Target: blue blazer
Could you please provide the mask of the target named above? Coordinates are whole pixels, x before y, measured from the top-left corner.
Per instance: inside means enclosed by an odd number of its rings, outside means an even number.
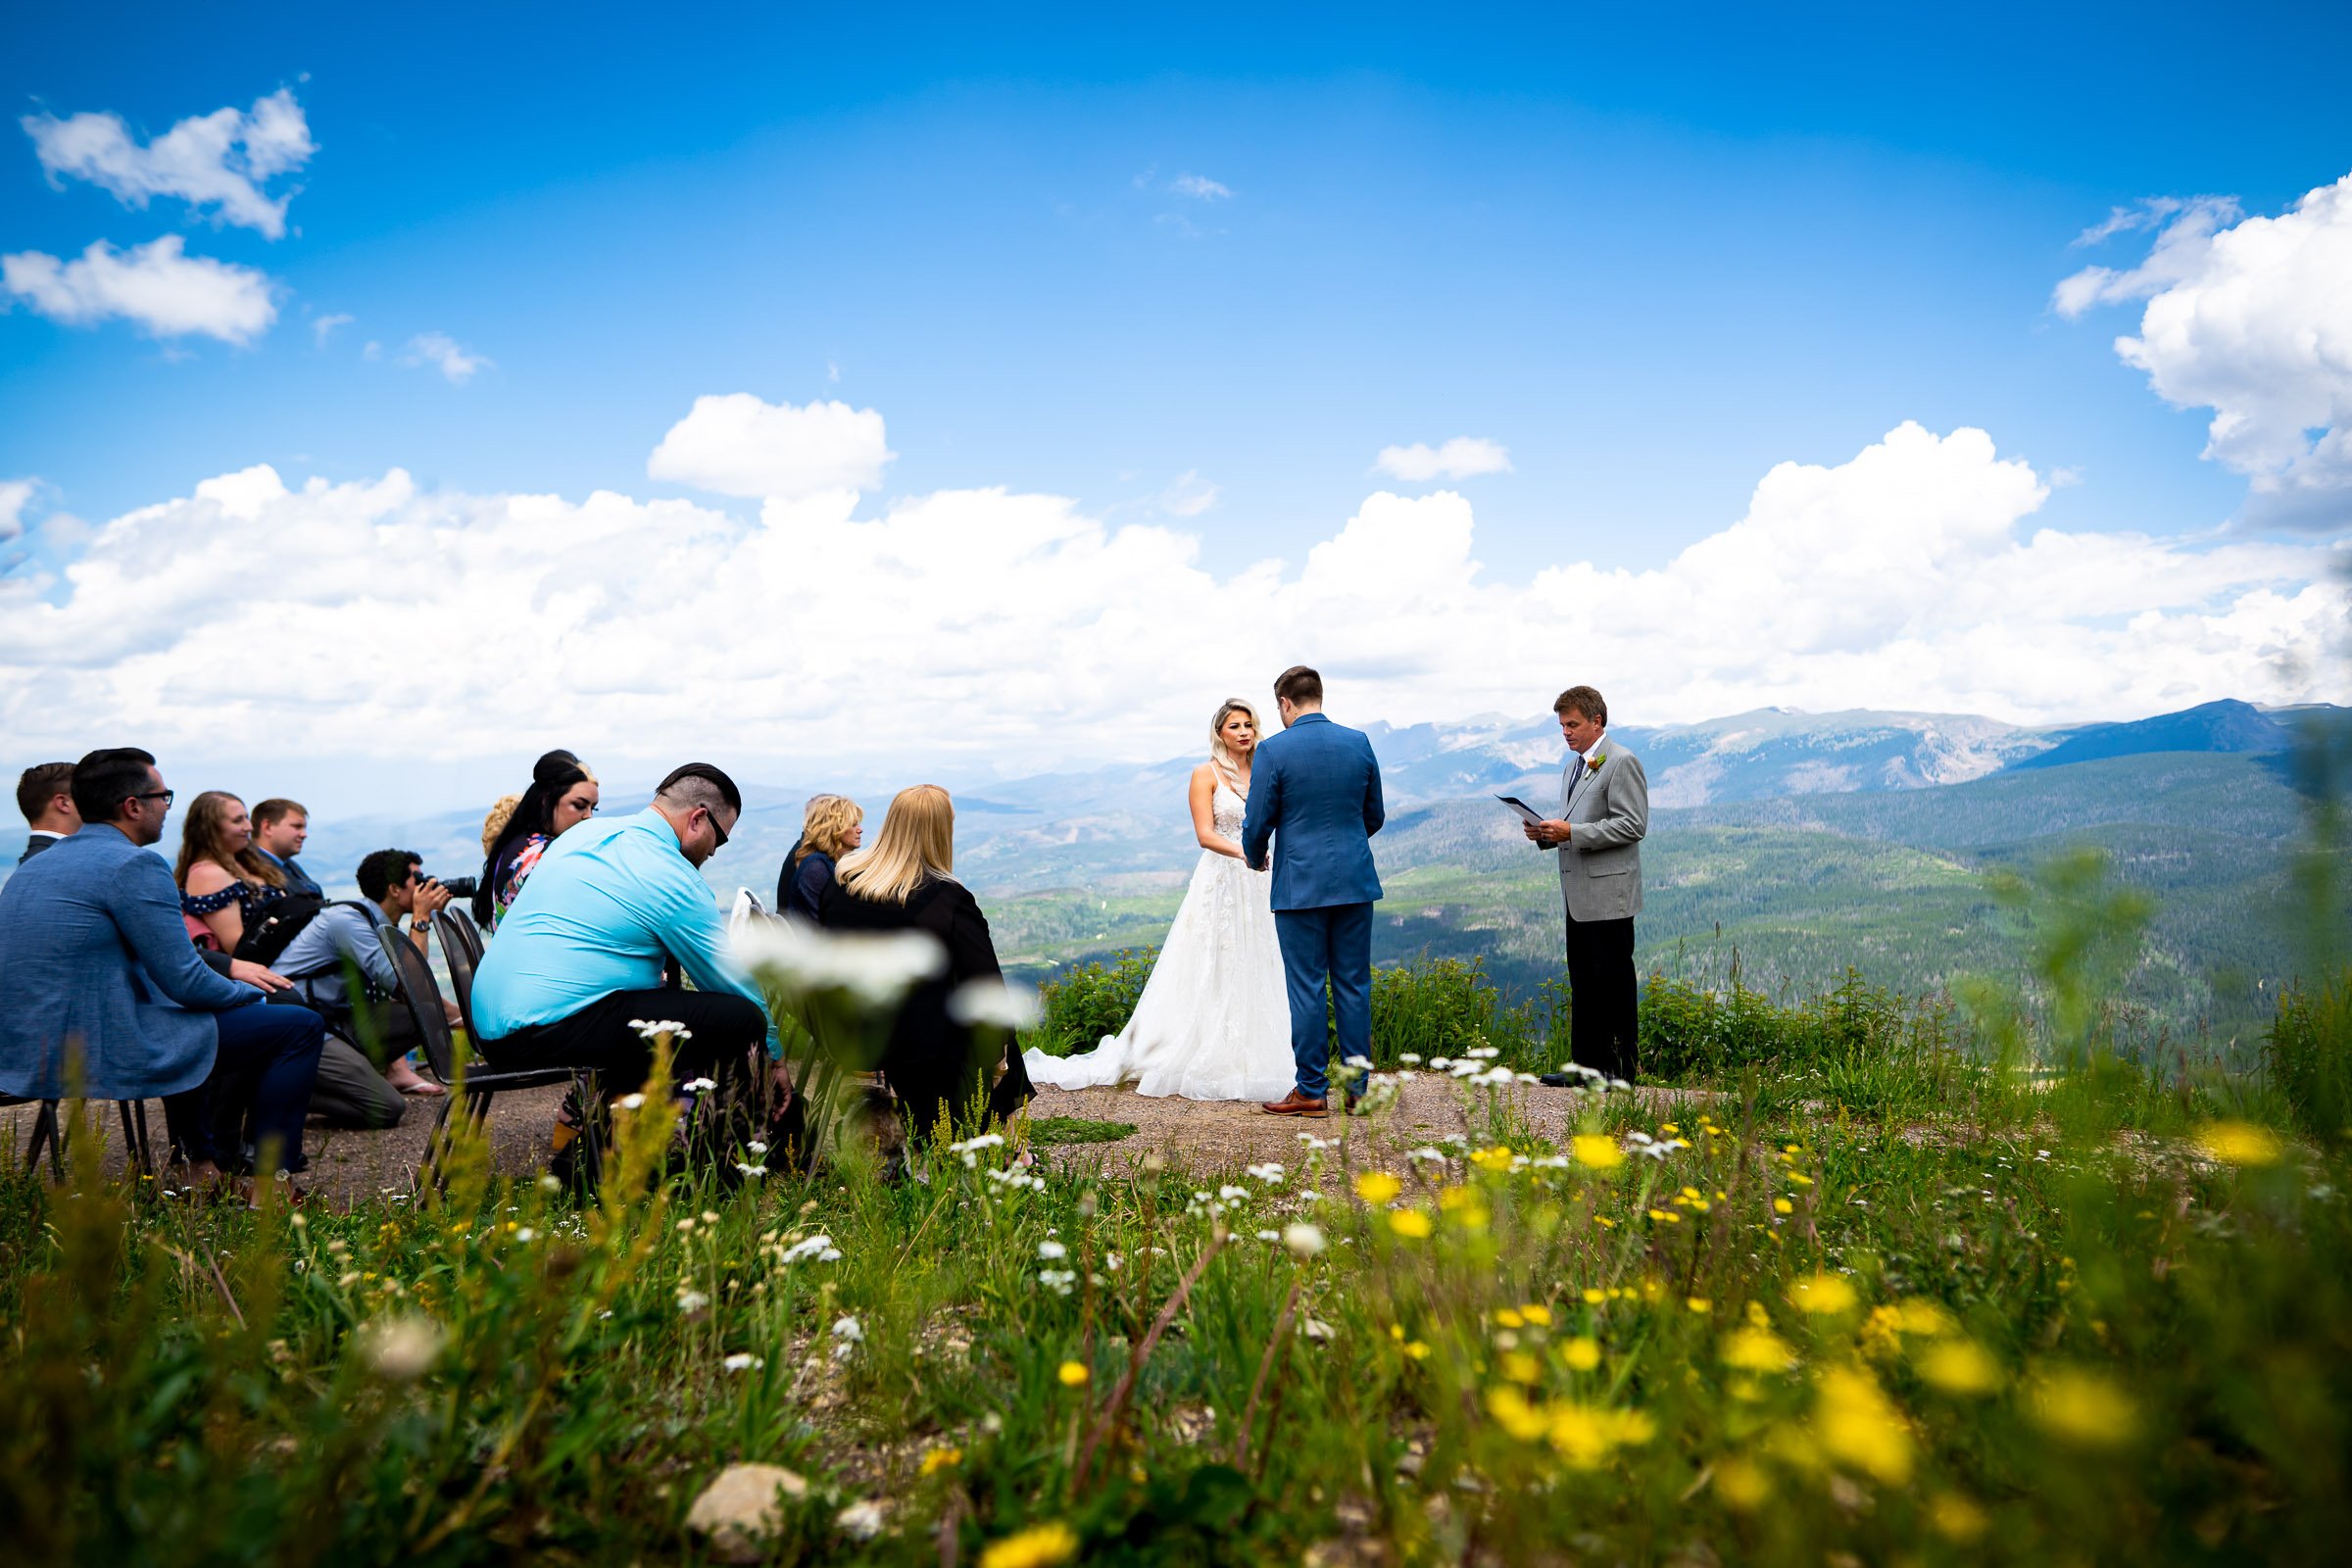
[[[1261,742],[1254,757],[1242,846],[1251,867],[1264,869],[1269,837],[1273,840],[1271,904],[1277,911],[1372,903],[1383,897],[1368,840],[1385,824],[1380,769],[1367,736],[1312,711]]]
[[[0,890],[0,1093],[31,1099],[61,1098],[74,1091],[98,1100],[161,1096],[198,1087],[210,1073],[218,1048],[214,1011],[262,1001],[261,991],[217,972],[200,959],[181,918],[178,893],[166,862],[108,824],[87,825],[17,869]],[[69,1080],[68,1050],[79,1053],[78,1084]]]

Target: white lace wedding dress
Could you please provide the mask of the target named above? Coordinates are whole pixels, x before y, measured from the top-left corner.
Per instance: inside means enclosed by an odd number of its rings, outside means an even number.
[[[1200,1100],[1279,1100],[1296,1087],[1286,985],[1270,904],[1270,879],[1234,858],[1204,850],[1128,1026],[1094,1050],[1059,1059],[1030,1050],[1023,1059],[1034,1084],[1072,1089],[1133,1082],[1141,1095]],[[1246,800],[1221,775],[1211,797],[1215,832],[1239,844],[1246,808]]]

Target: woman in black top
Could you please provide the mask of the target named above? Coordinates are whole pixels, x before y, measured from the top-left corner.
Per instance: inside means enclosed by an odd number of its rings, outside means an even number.
[[[944,973],[909,992],[894,1024],[879,1066],[916,1141],[930,1138],[944,1109],[964,1115],[978,1100],[991,1119],[1010,1118],[1034,1093],[1019,1054],[1003,1036],[986,1042],[950,1016],[950,1002],[959,987],[975,982],[1003,984],[986,918],[971,893],[952,876],[953,806],[947,791],[927,784],[901,792],[892,803],[875,845],[844,858],[819,906],[822,925],[841,931],[925,930],[939,940],[948,956]]]
[[[813,923],[819,921],[823,893],[833,885],[838,858],[862,846],[862,811],[855,803],[842,796],[826,794],[811,798],[806,808],[804,832],[786,858],[777,888],[775,906],[777,913],[799,917]]]

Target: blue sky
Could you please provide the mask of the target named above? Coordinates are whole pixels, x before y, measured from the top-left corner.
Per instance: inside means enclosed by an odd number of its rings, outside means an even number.
[[[62,612],[98,591],[67,571],[127,513],[190,497],[199,481],[267,463],[285,484],[369,485],[397,466],[427,496],[670,499],[757,530],[760,499],[649,476],[648,452],[706,394],[878,410],[894,459],[862,490],[859,518],[971,487],[1067,499],[1092,521],[1176,530],[1213,586],[1274,557],[1292,574],[1380,491],[1464,498],[1487,581],[1530,584],[1567,564],[1642,574],[1740,521],[1776,464],[1840,470],[1907,420],[1939,437],[1978,427],[2047,488],[2003,526],[2159,538],[2172,553],[2340,542],[2346,513],[2331,500],[2289,529],[2243,517],[2251,469],[2202,456],[2213,406],[2171,407],[2114,348],[2152,291],[2065,318],[2051,291],[2085,266],[2138,267],[2157,228],[2078,246],[2082,230],[2147,197],[2234,196],[2243,215],[2278,215],[2352,171],[2352,14],[2338,7],[2132,8],[2076,12],[1816,10],[1799,22],[1743,8],[1416,11],[1180,9],[1109,22],[1086,12],[657,15],[640,8],[328,10],[240,7],[231,24],[176,7],[21,13],[0,68],[12,117],[113,113],[143,140],[185,119],[289,92],[317,150],[263,189],[287,201],[279,239],[165,195],[140,208],[86,179],[46,177],[29,133],[0,136],[0,252],[58,257],[181,235],[187,253],[268,275],[275,319],[244,343],[54,319],[23,292],[0,318],[0,479],[25,482],[16,601]],[[2208,613],[2296,586],[2281,555],[2147,601],[2071,607],[2065,624],[2094,631],[2150,612]],[[1382,448],[1460,437],[1506,448],[1509,469],[1410,484],[1373,470]],[[2063,710],[2048,694],[1923,677],[1910,707],[1975,702],[2020,718]],[[1381,700],[1401,719],[1443,711],[1443,671],[1425,658]],[[1727,683],[1715,673],[1671,689],[1821,703],[1821,679]],[[2177,672],[2145,690],[2085,692],[2086,706],[2157,708],[2203,677]],[[973,700],[959,687],[871,752],[900,755]],[[1156,717],[1126,734],[1047,753],[1149,751],[1184,726]],[[434,334],[486,365],[453,380],[415,346]],[[1530,669],[1527,700],[1481,690],[1464,703],[1540,710],[1558,680]],[[304,521],[282,511],[251,522],[263,556]],[[1038,715],[1056,728],[1102,722],[1108,700]],[[508,560],[512,597],[530,604],[547,574]],[[19,709],[11,725],[64,741],[56,715]]]

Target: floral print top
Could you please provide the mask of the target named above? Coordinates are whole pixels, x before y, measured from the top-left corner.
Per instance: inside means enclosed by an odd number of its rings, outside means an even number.
[[[534,833],[520,841],[509,851],[498,869],[493,890],[491,924],[493,932],[517,896],[523,883],[537,864],[551,839],[548,834]]]

